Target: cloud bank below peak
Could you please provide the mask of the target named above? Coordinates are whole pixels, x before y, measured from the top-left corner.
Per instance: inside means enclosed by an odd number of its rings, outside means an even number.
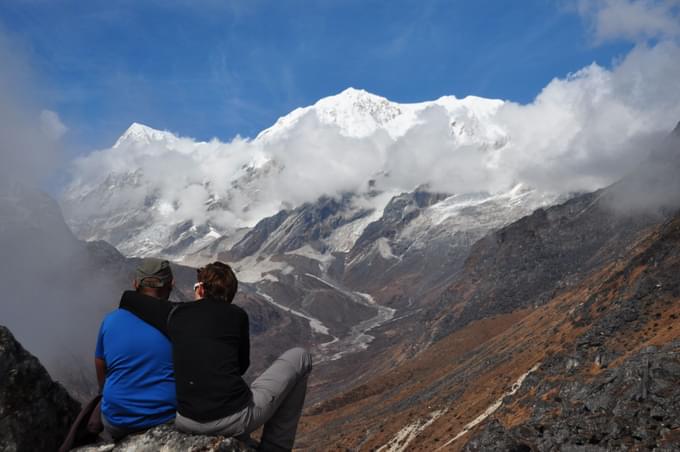
[[[374,179],[380,189],[409,190],[424,183],[444,192],[501,191],[519,183],[558,193],[593,190],[613,182],[644,159],[656,141],[673,129],[680,116],[680,47],[670,40],[651,46],[640,44],[610,69],[593,64],[563,78],[552,80],[529,105],[506,102],[480,120],[470,108],[453,111],[433,102],[420,109],[405,132],[395,138],[380,127],[367,136],[351,137],[309,107],[277,139],[198,142],[164,132],[149,132],[141,139],[121,140],[111,148],[97,151],[74,162],[73,181],[65,197],[81,196],[101,185],[110,175],[136,172],[142,176],[135,187],[127,187],[127,193],[137,204],[152,195],[172,207],[157,210],[167,220],[193,219],[197,224],[207,220],[219,225],[252,223],[261,214],[315,200],[322,195],[334,196],[343,192],[366,190],[368,181]],[[205,205],[221,196],[229,207],[224,211],[206,212]],[[83,214],[105,214],[106,204],[81,207],[96,209]],[[484,137],[480,142],[462,140],[463,133]],[[259,170],[268,163],[277,167],[262,174]],[[235,194],[236,185],[249,193]],[[400,109],[400,104],[388,103],[387,107]]]

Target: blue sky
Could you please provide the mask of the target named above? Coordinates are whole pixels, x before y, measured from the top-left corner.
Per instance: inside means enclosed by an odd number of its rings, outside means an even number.
[[[400,102],[424,101],[451,94],[461,98],[468,95],[507,99],[523,103],[530,102],[551,79],[564,76],[594,62],[606,67],[630,50],[632,44],[618,39],[598,43],[587,20],[577,13],[575,3],[545,0],[501,1],[402,1],[341,0],[311,1],[74,1],[6,1],[0,3],[0,29],[22,53],[36,78],[37,95],[44,106],[56,112],[69,130],[66,139],[73,155],[108,146],[134,121],[203,140],[215,137],[228,141],[235,135],[252,136],[288,112],[353,85]]]

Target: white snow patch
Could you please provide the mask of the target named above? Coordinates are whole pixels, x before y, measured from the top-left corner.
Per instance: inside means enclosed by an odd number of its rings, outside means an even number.
[[[212,228],[210,230],[206,236],[212,238],[217,239],[222,237],[222,235],[218,232]]]
[[[385,259],[399,259],[399,257],[393,254],[391,247],[387,238],[381,237],[376,242],[376,248],[381,257]]]
[[[431,206],[426,210],[425,214],[430,220],[433,225],[438,225],[449,218],[459,214],[461,210],[467,207],[476,206],[488,201],[492,197],[487,194],[474,194],[472,195],[455,195],[448,197],[441,201]]]
[[[273,261],[268,258],[260,259],[254,256],[249,256],[233,264],[233,268],[239,280],[248,283],[255,283],[262,280],[277,281],[279,280],[270,273],[277,271],[284,273],[291,271],[285,262]]]
[[[317,276],[313,274],[309,273],[305,273],[305,276],[307,276],[317,280],[330,287],[339,292],[344,294],[349,297],[352,298],[352,292],[350,292],[346,290],[341,288],[336,285]]]
[[[513,385],[510,390],[505,393],[492,404],[482,413],[476,418],[465,426],[458,434],[438,449],[437,450],[443,449],[467,433],[486,419],[498,409],[502,405],[504,397],[514,395],[521,386],[526,377],[538,369],[541,363],[538,363],[525,373],[521,375]]]
[[[321,334],[328,336],[331,336],[329,332],[329,328],[324,325],[320,320],[315,318],[296,310],[292,309],[281,304],[276,302],[272,297],[258,290],[257,293],[271,304],[281,309],[294,315],[305,319],[309,321],[310,328],[315,332]],[[334,337],[333,342],[338,339]]]
[[[426,419],[419,419],[403,428],[387,443],[379,448],[378,452],[384,451],[387,452],[399,452],[407,450],[408,446],[416,437],[436,420],[444,414],[447,410],[443,409],[433,411]]]
[[[352,248],[367,226],[371,223],[377,220],[379,216],[373,214],[344,225],[336,229],[327,240],[327,243],[333,251],[342,252],[349,252]]]
[[[356,209],[370,209],[374,211],[371,214],[344,225],[336,229],[326,241],[327,244],[331,250],[339,252],[349,252],[368,225],[380,219],[383,215],[384,209],[391,199],[399,193],[396,191],[386,191],[375,196],[369,197],[360,197],[353,202]]]
[[[375,300],[370,294],[359,292],[354,292],[358,295],[362,297],[371,305],[377,305],[377,304]]]
[[[294,250],[286,252],[285,254],[292,255],[296,255],[308,258],[319,262],[319,270],[324,271],[331,265],[335,258],[332,254],[323,254],[316,250],[310,245],[306,244],[306,245]]]

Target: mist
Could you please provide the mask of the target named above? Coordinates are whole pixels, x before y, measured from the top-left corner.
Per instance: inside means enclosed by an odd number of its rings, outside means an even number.
[[[44,108],[30,93],[36,92],[33,75],[21,52],[0,33],[0,61],[4,62],[0,76],[0,255],[0,285],[2,297],[0,304],[0,324],[7,326],[27,350],[36,355],[55,378],[78,390],[77,395],[93,390],[95,378],[92,362],[98,326],[104,314],[115,306],[124,280],[128,279],[123,257],[104,260],[96,257],[85,243],[78,241],[67,227],[57,203],[42,190],[52,172],[63,162],[60,139],[67,130],[57,114]]]

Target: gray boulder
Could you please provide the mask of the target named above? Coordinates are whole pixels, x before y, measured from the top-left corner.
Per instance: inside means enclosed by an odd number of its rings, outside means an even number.
[[[27,452],[56,450],[63,440],[71,424],[80,410],[79,403],[75,401],[59,383],[54,382],[39,361],[22,347],[6,327],[0,325],[0,450],[7,452]]]

